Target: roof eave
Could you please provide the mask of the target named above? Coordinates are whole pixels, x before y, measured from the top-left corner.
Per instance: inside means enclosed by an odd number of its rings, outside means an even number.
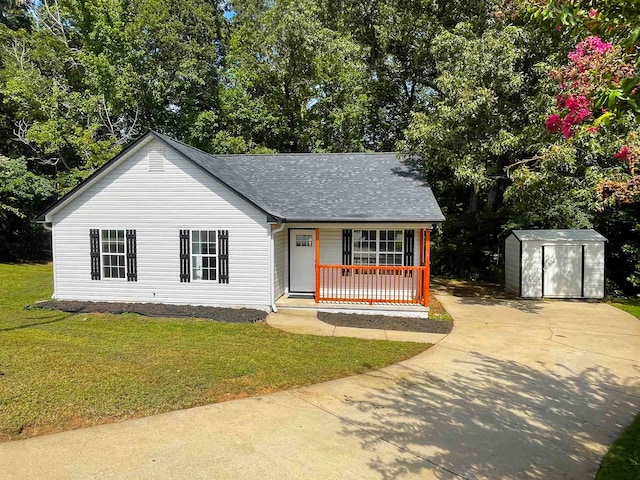
[[[431,223],[429,224],[445,222],[445,217],[433,218],[397,218],[399,217],[389,218],[384,217],[378,218],[366,218],[356,217],[352,218],[348,217],[324,218],[302,217],[298,218],[294,217],[288,217],[284,219],[284,223],[396,223],[400,224],[413,223]]]

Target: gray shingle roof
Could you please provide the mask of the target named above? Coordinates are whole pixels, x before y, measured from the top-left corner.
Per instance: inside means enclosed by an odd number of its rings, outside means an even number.
[[[211,155],[153,131],[154,135],[195,163],[255,205],[277,219],[289,222],[341,222],[352,221],[421,222],[443,222],[444,217],[425,178],[408,168],[395,153],[356,153],[334,154],[308,153],[298,154],[226,155]]]
[[[521,241],[547,241],[551,242],[556,241],[607,241],[607,239],[593,229],[548,229],[546,230],[541,229],[537,230],[513,230],[513,234]]]

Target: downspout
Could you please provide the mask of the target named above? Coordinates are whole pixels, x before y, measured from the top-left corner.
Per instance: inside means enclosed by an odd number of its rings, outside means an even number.
[[[285,227],[285,223],[281,223],[279,227],[274,230],[270,228],[270,250],[269,254],[270,276],[269,274],[270,282],[270,302],[273,313],[277,313],[277,309],[275,303],[274,287],[275,285],[274,278],[275,244],[275,235],[283,231]]]

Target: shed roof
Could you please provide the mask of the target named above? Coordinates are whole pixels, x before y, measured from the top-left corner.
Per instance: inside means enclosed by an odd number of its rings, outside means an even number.
[[[521,241],[546,241],[550,242],[561,241],[596,241],[605,242],[608,240],[593,229],[536,229],[534,230],[513,230],[513,234]]]

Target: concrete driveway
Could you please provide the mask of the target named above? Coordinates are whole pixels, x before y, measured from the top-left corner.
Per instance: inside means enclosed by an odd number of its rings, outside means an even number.
[[[439,299],[457,322],[452,333],[428,351],[407,361],[376,372],[267,396],[236,401],[0,445],[0,478],[121,479],[217,479],[226,478],[287,479],[433,478],[500,479],[593,479],[603,454],[640,408],[640,321],[606,304],[575,302],[548,302],[470,299],[442,295]]]

